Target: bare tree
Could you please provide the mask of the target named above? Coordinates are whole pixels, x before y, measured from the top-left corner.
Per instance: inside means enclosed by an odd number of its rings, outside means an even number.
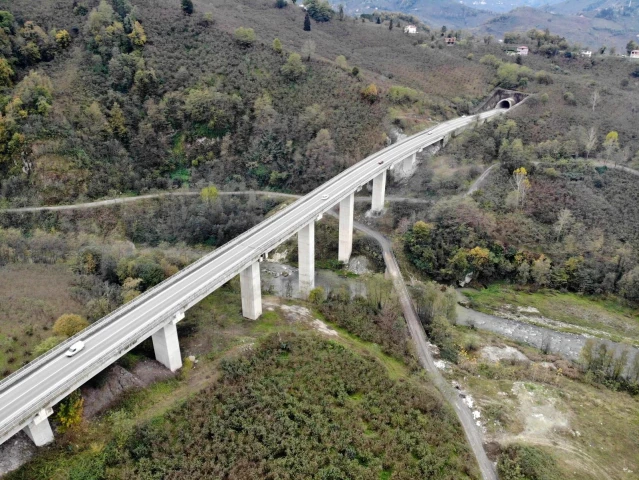
[[[303,57],[305,57],[307,61],[310,61],[315,52],[316,48],[316,43],[312,40],[306,40],[303,44],[302,49],[302,53]]]
[[[573,217],[572,212],[568,209],[562,209],[558,216],[558,219],[554,226],[554,229],[557,235],[557,242],[561,237],[562,233],[568,228],[573,221]]]
[[[584,145],[588,159],[591,151],[596,148],[597,140],[597,129],[593,126],[586,134],[584,140]]]
[[[592,108],[593,112],[594,112],[598,103],[600,99],[600,94],[598,90],[594,90],[591,96],[591,100]]]

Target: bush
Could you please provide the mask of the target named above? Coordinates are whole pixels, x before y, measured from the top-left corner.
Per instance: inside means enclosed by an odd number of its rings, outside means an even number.
[[[252,28],[239,27],[235,30],[234,35],[235,40],[242,46],[247,47],[251,47],[256,40],[256,34]]]
[[[306,72],[306,68],[303,64],[300,55],[296,53],[291,53],[288,58],[286,63],[281,69],[281,73],[285,76],[291,80],[296,80],[302,76]]]
[[[53,336],[46,339],[39,344],[34,348],[33,353],[35,356],[39,356],[47,352],[55,347],[64,340],[64,337],[57,336]]]
[[[363,88],[362,87],[361,94],[362,98],[369,101],[371,103],[376,101],[379,97],[379,93],[376,85],[374,84],[369,84],[369,85]]]
[[[84,400],[81,395],[79,390],[77,390],[72,393],[59,404],[56,418],[60,425],[57,429],[61,432],[64,432],[77,425],[82,421],[82,417]]]
[[[54,324],[53,331],[56,335],[69,338],[70,337],[81,331],[89,325],[88,321],[84,318],[78,315],[72,314],[66,314],[59,317]]]
[[[310,291],[308,299],[309,302],[316,305],[322,304],[326,297],[324,289],[321,287],[316,287]]]
[[[502,480],[560,480],[561,475],[553,456],[546,452],[536,447],[525,445],[514,444],[506,447],[499,458],[497,467],[499,476]]]

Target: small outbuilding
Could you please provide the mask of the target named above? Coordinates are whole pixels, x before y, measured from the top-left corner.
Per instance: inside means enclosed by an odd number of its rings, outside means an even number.
[[[414,25],[407,25],[404,29],[404,33],[411,34],[416,34],[417,32],[417,27]]]

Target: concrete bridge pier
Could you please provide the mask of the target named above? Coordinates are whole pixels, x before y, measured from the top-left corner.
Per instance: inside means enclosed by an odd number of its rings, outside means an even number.
[[[315,248],[314,241],[315,225],[313,220],[310,223],[298,231],[298,256],[299,278],[299,289],[301,297],[308,297],[315,284]]]
[[[385,200],[386,170],[385,170],[373,179],[372,207],[371,209],[373,213],[378,213],[383,211],[384,207]]]
[[[353,231],[354,217],[354,193],[351,193],[349,196],[340,202],[339,213],[339,237],[338,260],[344,263],[348,263],[352,252]]]
[[[416,157],[417,153],[413,153],[413,154],[403,160],[402,165],[402,170],[406,173],[410,173],[412,170],[416,162]]]
[[[178,322],[184,318],[184,313],[180,312],[166,325],[152,335],[153,344],[156,360],[164,365],[173,372],[182,367],[182,361],[177,330],[176,326]]]
[[[48,418],[54,411],[50,408],[45,408],[40,411],[28,425],[23,428],[23,430],[36,446],[43,446],[54,441],[54,436]]]
[[[244,317],[255,321],[262,313],[261,287],[259,262],[255,262],[240,272],[241,295],[242,303],[242,313]]]

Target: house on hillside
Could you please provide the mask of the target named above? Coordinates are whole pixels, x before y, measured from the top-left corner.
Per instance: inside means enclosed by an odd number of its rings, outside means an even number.
[[[524,56],[528,55],[529,51],[529,48],[526,46],[520,46],[518,47],[517,48],[517,55],[521,55]]]
[[[404,33],[412,34],[416,34],[417,32],[417,27],[414,25],[407,25],[404,29]]]
[[[584,50],[586,51],[581,51],[581,56],[586,57],[592,57],[592,51]]]
[[[630,54],[630,58],[639,59],[639,50],[632,50]]]
[[[456,44],[456,37],[448,37],[444,40],[446,40],[446,45],[451,45],[451,46]]]

